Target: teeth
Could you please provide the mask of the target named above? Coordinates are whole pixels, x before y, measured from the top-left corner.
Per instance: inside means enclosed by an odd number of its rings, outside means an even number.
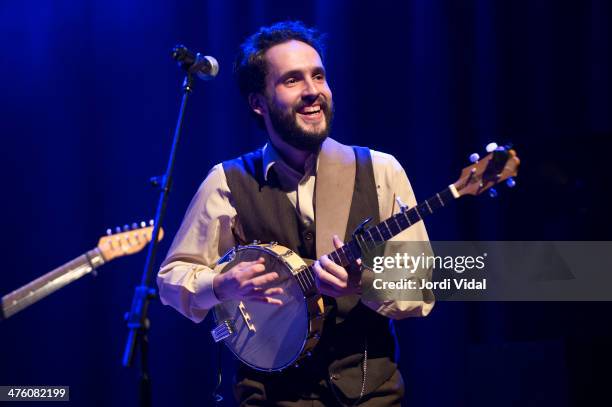
[[[308,113],[306,114],[313,113],[317,113],[321,110],[320,107],[321,106],[315,106],[313,107],[307,107],[304,109],[304,113]]]

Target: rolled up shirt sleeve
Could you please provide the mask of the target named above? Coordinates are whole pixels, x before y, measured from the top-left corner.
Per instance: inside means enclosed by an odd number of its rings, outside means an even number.
[[[372,156],[375,180],[377,185],[380,219],[384,220],[401,210],[396,202],[396,197],[400,197],[403,202],[410,207],[416,206],[417,201],[405,171],[397,160],[391,155],[379,152],[372,151]],[[434,296],[431,290],[421,290],[421,300],[405,301],[396,301],[390,300],[381,302],[362,300],[363,303],[371,309],[382,315],[392,319],[401,319],[409,317],[425,317],[431,312],[435,302]],[[390,240],[399,242],[404,241],[429,242],[429,238],[423,221],[419,221]],[[431,268],[425,277],[431,280]]]
[[[185,216],[158,274],[157,280],[161,302],[174,308],[197,324],[204,319],[209,309],[219,303],[213,289],[213,280],[216,273],[220,272],[222,267],[216,265],[216,261],[229,249],[235,245],[234,226],[236,219],[236,211],[230,201],[231,197],[222,165],[218,164],[212,168],[193,198]]]

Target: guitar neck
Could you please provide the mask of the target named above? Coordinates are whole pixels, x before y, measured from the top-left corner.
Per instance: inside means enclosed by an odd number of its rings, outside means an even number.
[[[0,319],[5,319],[11,316],[70,283],[89,273],[98,267],[105,263],[105,261],[99,249],[96,248],[55,269],[40,277],[28,284],[2,297],[2,305]]]
[[[392,238],[441,208],[447,206],[459,196],[452,185],[419,204],[410,209],[404,210],[392,216],[379,224],[366,229],[362,233],[358,233],[355,238],[344,244],[344,246],[328,254],[328,257],[337,264],[345,268],[352,264],[358,259],[362,257],[362,253],[372,250],[382,245]],[[305,274],[300,280],[302,285],[307,289],[314,289],[314,272],[311,265],[300,272]]]

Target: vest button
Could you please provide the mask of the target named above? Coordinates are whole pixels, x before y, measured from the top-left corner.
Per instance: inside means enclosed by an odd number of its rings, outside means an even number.
[[[313,239],[313,233],[311,232],[307,232],[304,234],[304,238],[309,241]]]

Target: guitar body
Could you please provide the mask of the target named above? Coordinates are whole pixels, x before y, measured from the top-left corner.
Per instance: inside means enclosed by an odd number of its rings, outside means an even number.
[[[278,306],[256,301],[228,301],[214,307],[214,315],[217,326],[212,332],[216,342],[222,340],[238,359],[254,369],[264,371],[279,371],[293,365],[312,350],[318,342],[323,326],[323,299],[313,290],[304,289],[305,285],[301,280],[305,276],[298,274],[307,267],[306,261],[289,249],[274,243],[242,246],[233,249],[222,259],[226,262],[223,273],[239,262],[257,260],[260,256],[265,259],[266,272],[276,272],[280,276],[273,284],[284,289],[284,293],[276,297],[283,301],[283,306]]]

